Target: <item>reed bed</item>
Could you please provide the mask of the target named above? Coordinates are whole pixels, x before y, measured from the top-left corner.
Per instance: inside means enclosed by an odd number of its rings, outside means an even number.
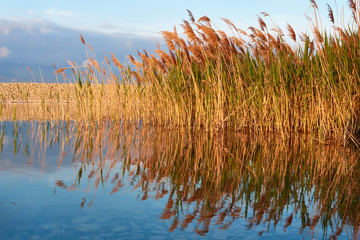
[[[122,98],[123,94],[122,89],[119,90],[114,84],[92,84],[81,88],[79,84],[69,83],[0,83],[0,121],[19,120],[17,121],[38,120],[100,120],[106,118],[116,119],[117,106],[112,103],[114,99]],[[130,85],[128,88],[133,89]]]
[[[239,131],[249,131],[255,133],[277,132],[281,135],[297,133],[307,133],[322,141],[332,140],[357,142],[360,130],[360,81],[359,77],[360,61],[360,37],[358,33],[360,26],[360,0],[348,0],[352,15],[348,23],[343,26],[335,24],[341,20],[335,18],[332,8],[328,4],[328,15],[333,26],[329,31],[322,30],[321,21],[318,7],[315,1],[311,0],[312,16],[308,18],[312,30],[312,34],[296,33],[289,24],[285,32],[272,22],[268,13],[263,13],[258,19],[259,27],[250,27],[246,30],[238,29],[229,19],[222,19],[229,26],[226,32],[218,29],[208,17],[204,16],[196,19],[189,10],[189,21],[185,21],[181,26],[184,35],[178,34],[177,29],[161,32],[168,49],[163,50],[159,48],[153,52],[144,51],[138,52],[138,56],[128,56],[132,66],[122,65],[113,53],[110,59],[105,57],[103,61],[89,57],[89,64],[81,67],[74,62],[69,62],[70,66],[57,69],[56,74],[63,75],[65,81],[76,84],[74,98],[78,120],[99,120],[106,119],[136,122],[169,128],[183,128],[191,131],[204,130],[212,133],[226,130]],[[110,101],[105,99],[104,90],[106,86],[114,90]],[[81,39],[87,51],[92,50],[81,35]],[[104,111],[103,107],[105,102],[111,102],[109,110]]]
[[[61,122],[44,122],[16,122],[1,126],[3,133],[8,128],[13,130],[14,153],[21,151],[27,152],[29,164],[45,164],[47,150],[56,144],[60,145],[58,162],[59,172],[56,183],[58,190],[81,191],[85,194],[79,207],[90,206],[96,201],[96,191],[102,188],[112,195],[121,195],[125,185],[130,185],[139,192],[139,199],[166,199],[162,210],[158,215],[165,221],[172,221],[169,230],[192,228],[200,235],[206,235],[213,228],[226,230],[238,221],[246,220],[246,227],[256,231],[260,234],[274,230],[285,231],[288,227],[297,228],[305,236],[318,236],[317,230],[323,231],[323,238],[335,238],[344,233],[350,238],[358,240],[360,227],[359,202],[360,187],[358,178],[360,169],[359,150],[352,148],[342,148],[336,145],[320,145],[311,139],[301,137],[286,141],[279,140],[276,135],[257,137],[250,135],[228,132],[215,134],[203,133],[191,134],[187,131],[165,131],[161,128],[147,127],[140,124],[131,126],[108,121],[87,123]],[[62,179],[61,165],[64,161],[73,162],[75,169],[73,179]]]
[[[140,119],[149,124],[170,127],[183,127],[191,130],[202,129],[213,132],[229,129],[236,131],[246,130],[257,133],[269,132],[288,133],[308,133],[321,140],[332,139],[342,140],[349,137],[353,140],[359,131],[360,115],[359,75],[360,63],[359,59],[360,38],[358,34],[360,26],[360,2],[349,0],[349,5],[352,11],[352,19],[346,27],[336,26],[332,8],[328,5],[329,18],[333,25],[331,31],[321,31],[318,6],[315,1],[310,1],[314,16],[308,19],[311,25],[313,39],[305,33],[297,34],[289,24],[287,30],[289,37],[276,25],[268,25],[265,20],[271,16],[262,12],[263,18],[259,17],[259,28],[249,27],[247,31],[237,28],[229,19],[222,19],[229,26],[230,34],[216,28],[212,21],[206,16],[196,19],[189,10],[189,21],[185,21],[181,26],[184,38],[177,33],[177,29],[161,32],[168,48],[166,51],[157,48],[154,53],[138,52],[138,57],[128,56],[134,67],[123,66],[112,54],[112,64],[108,58],[101,64],[95,59],[90,59],[90,63],[83,71],[75,63],[71,63],[75,81],[84,86],[83,82],[112,83],[125,94],[121,97],[114,99],[120,118]],[[56,73],[64,73],[65,68],[60,68]],[[114,70],[121,72],[115,76]],[[130,91],[129,86],[137,86]],[[82,42],[88,47],[84,40],[81,36]]]

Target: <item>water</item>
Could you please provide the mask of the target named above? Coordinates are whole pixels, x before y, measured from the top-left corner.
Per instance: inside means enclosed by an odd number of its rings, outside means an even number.
[[[140,125],[130,126],[117,123],[29,122],[2,122],[0,137],[0,239],[243,239],[326,239],[333,238],[344,239],[359,238],[360,207],[359,203],[360,181],[359,150],[332,145],[320,145],[306,138],[280,139],[274,136],[265,137],[226,133],[213,136],[205,133],[189,134],[179,131],[165,131]]]

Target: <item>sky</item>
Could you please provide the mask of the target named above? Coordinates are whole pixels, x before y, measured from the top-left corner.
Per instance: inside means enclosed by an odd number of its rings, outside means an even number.
[[[66,60],[83,61],[87,59],[80,41],[80,32],[84,37],[86,42],[94,48],[97,55],[109,55],[111,51],[123,61],[126,61],[126,54],[134,54],[139,50],[145,49],[149,51],[156,49],[157,42],[161,42],[160,30],[172,30],[175,25],[180,33],[180,25],[184,19],[188,20],[187,9],[191,11],[196,19],[205,15],[212,19],[216,26],[226,31],[226,27],[220,18],[226,18],[234,22],[237,27],[245,30],[250,26],[258,27],[257,16],[261,16],[261,11],[270,14],[271,20],[285,31],[286,23],[291,24],[297,33],[310,32],[309,24],[304,15],[312,15],[311,3],[307,0],[254,0],[250,1],[236,0],[183,0],[179,1],[167,0],[140,0],[126,1],[106,0],[102,1],[94,0],[45,0],[0,0],[0,64],[7,62],[38,65],[66,64]],[[344,6],[345,12],[345,18],[349,20],[346,0],[336,0],[320,1],[318,3],[324,27],[331,28],[330,22],[327,16],[327,2],[333,9],[337,20]],[[266,23],[270,23],[270,19],[265,18]]]
[[[290,1],[284,0],[254,0],[250,1],[236,0],[183,0],[179,1],[167,0],[138,0],[130,1],[108,0],[100,1],[96,0],[72,0],[52,1],[46,0],[24,1],[14,0],[16,1],[0,0],[0,14],[1,18],[9,20],[22,21],[32,20],[41,21],[49,21],[58,24],[59,26],[82,30],[97,31],[111,33],[126,32],[146,34],[158,34],[159,31],[171,29],[175,25],[179,25],[183,20],[188,18],[186,9],[192,11],[195,17],[200,17],[206,15],[212,19],[227,18],[241,25],[245,28],[257,24],[257,16],[262,12],[268,12],[278,25],[287,22],[303,30],[308,26],[304,15],[309,12],[310,1],[306,0],[294,0]],[[317,3],[319,7],[325,15],[327,14],[326,1],[322,0]],[[338,0],[336,4],[340,7],[346,5],[346,0]],[[335,9],[335,0],[329,0],[329,4]]]

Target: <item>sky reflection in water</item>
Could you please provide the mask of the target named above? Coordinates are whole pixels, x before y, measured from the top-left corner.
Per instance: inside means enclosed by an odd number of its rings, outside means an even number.
[[[188,134],[176,131],[162,131],[140,126],[129,127],[123,124],[101,123],[15,122],[3,122],[1,126],[0,185],[0,239],[62,239],[66,238],[141,239],[201,239],[205,238],[214,239],[255,239],[261,236],[268,238],[318,239],[336,236],[340,239],[359,238],[359,152],[353,149],[336,146],[322,146],[305,139],[279,140],[274,137],[262,138],[231,134],[213,136],[206,134]]]

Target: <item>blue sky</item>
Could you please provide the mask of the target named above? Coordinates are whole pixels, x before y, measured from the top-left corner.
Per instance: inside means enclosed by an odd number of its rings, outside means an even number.
[[[281,26],[288,22],[300,31],[305,30],[308,25],[304,15],[309,12],[310,1],[304,0],[255,0],[251,1],[233,0],[183,0],[179,1],[167,0],[143,0],[125,1],[107,0],[103,1],[93,0],[74,0],[51,1],[47,0],[27,1],[14,0],[16,1],[0,0],[0,18],[9,20],[24,21],[30,20],[49,21],[58,24],[63,27],[67,27],[82,30],[100,31],[109,33],[120,32],[132,32],[148,34],[156,34],[162,30],[167,30],[171,29],[173,25],[179,25],[183,19],[187,19],[187,14],[186,9],[192,11],[196,18],[205,15],[216,21],[220,18],[224,17],[229,19],[241,27],[246,28],[249,26],[257,25],[257,19],[256,15],[264,11],[270,14],[275,22]],[[327,1],[318,1],[319,7],[325,17],[324,22],[328,23],[326,4]],[[346,5],[346,0],[336,0],[339,7]],[[329,0],[328,3],[335,8],[335,0]]]
[[[19,78],[13,76],[16,69],[10,71],[9,65],[3,68],[1,64],[16,63],[22,65],[66,65],[67,60],[75,61],[81,64],[87,57],[79,38],[80,32],[84,37],[86,42],[94,48],[96,56],[100,57],[114,53],[122,62],[126,61],[127,54],[135,55],[138,50],[146,49],[148,52],[157,48],[157,42],[161,42],[161,36],[159,32],[163,30],[172,30],[174,25],[178,27],[178,32],[181,33],[180,25],[184,19],[188,19],[187,9],[191,10],[196,19],[205,15],[212,19],[216,26],[222,30],[228,30],[220,18],[226,18],[232,21],[238,28],[245,30],[250,26],[259,27],[257,17],[262,12],[267,12],[275,24],[280,26],[286,34],[286,23],[291,24],[297,33],[305,32],[310,33],[309,24],[304,14],[311,15],[310,0],[254,0],[250,1],[234,0],[183,0],[179,1],[167,0],[136,0],[130,1],[100,0],[51,0],[22,0],[0,0],[0,81],[6,81]],[[341,13],[343,6],[345,10],[345,20],[350,18],[346,0],[336,0],[320,1],[318,3],[323,23],[329,30],[330,26],[326,2],[331,5],[335,13],[335,18],[340,19],[335,12]],[[265,19],[266,23],[271,24],[270,19]],[[6,75],[6,79],[1,77]]]

